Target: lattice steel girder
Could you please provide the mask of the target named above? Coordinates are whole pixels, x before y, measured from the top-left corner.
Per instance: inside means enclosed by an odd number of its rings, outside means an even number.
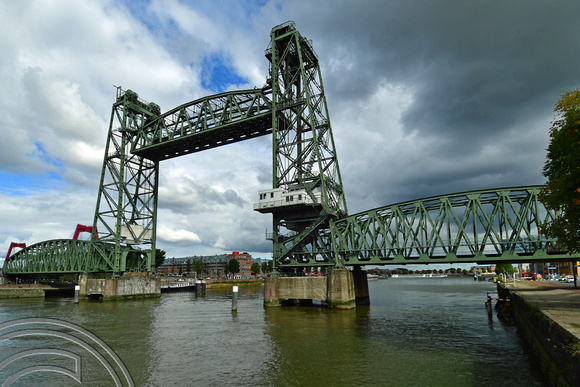
[[[64,274],[81,274],[100,273],[117,274],[115,258],[117,253],[114,244],[96,241],[89,241],[68,239],[44,241],[27,247],[12,255],[4,264],[3,270],[6,275]],[[147,264],[144,252],[123,246],[120,250],[122,272],[127,270],[142,271],[147,270]]]
[[[329,220],[347,215],[347,208],[318,60],[310,41],[301,36],[291,21],[272,28],[270,46],[266,51],[266,57],[271,62],[268,83],[272,85],[273,143],[273,178],[272,187],[288,190],[300,190],[309,196],[313,205],[300,211],[289,212],[282,208],[273,211],[273,254],[275,270],[303,266],[341,266],[336,260],[328,235]]]
[[[92,240],[96,241],[97,229],[99,234],[99,240],[111,243],[115,246],[112,261],[114,275],[121,275],[127,266],[125,250],[130,245],[150,245],[146,270],[153,272],[153,254],[155,246],[158,176],[159,168],[158,163],[131,153],[131,141],[147,123],[155,119],[161,113],[158,105],[141,100],[138,95],[130,90],[124,91],[119,88],[117,94],[117,101],[113,105],[95,213]]]
[[[46,274],[53,273],[57,274],[74,273],[114,272],[114,245],[88,241],[65,239],[62,240],[49,240],[32,245],[11,256],[4,264],[4,273],[8,275],[23,274]]]
[[[526,262],[534,260],[569,260],[571,256],[557,248],[556,240],[547,238],[539,232],[541,225],[558,217],[559,213],[546,210],[537,198],[542,186],[529,186],[477,191],[446,195],[411,201],[375,209],[340,219],[331,223],[332,234],[339,254],[347,265],[388,264],[480,262]]]
[[[295,28],[293,22],[289,22],[272,29],[270,46],[266,51],[266,56],[271,62],[269,80],[272,84],[273,138],[273,188],[288,186],[302,186],[314,200],[313,189],[320,186],[323,190],[323,201],[322,205],[324,213],[343,217],[347,212],[346,201],[343,188],[320,70],[317,57],[310,41],[301,36]]]
[[[252,89],[250,90],[233,91],[202,98],[180,106],[167,112],[146,124],[132,139],[132,153],[157,161],[197,152],[232,143],[272,133],[272,119],[271,102],[269,98],[271,89]]]

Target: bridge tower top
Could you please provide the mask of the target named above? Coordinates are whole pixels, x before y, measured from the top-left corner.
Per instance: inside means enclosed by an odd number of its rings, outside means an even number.
[[[334,141],[318,58],[312,46],[312,42],[304,37],[297,31],[293,22],[289,21],[273,28],[271,32],[271,41],[264,55],[270,62],[269,74],[266,82],[272,86],[273,136],[273,189],[282,188],[287,191],[302,190],[313,202],[321,205],[323,213],[334,216],[344,216],[347,212],[347,208]]]

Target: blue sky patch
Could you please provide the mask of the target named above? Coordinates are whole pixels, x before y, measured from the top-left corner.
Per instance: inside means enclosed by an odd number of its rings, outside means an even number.
[[[221,55],[212,55],[209,57],[205,57],[202,63],[202,86],[206,89],[216,93],[220,93],[226,91],[230,85],[240,85],[248,82],[248,80],[237,73],[234,68],[228,65]]]
[[[63,181],[61,176],[57,173],[49,172],[42,175],[33,175],[15,174],[8,172],[0,171],[0,192],[12,196],[26,196],[31,195],[39,191],[61,187]]]

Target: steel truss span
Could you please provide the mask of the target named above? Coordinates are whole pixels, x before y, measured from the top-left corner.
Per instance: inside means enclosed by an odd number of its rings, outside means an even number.
[[[268,134],[272,132],[271,89],[257,89],[234,91],[202,98],[180,106],[167,112],[145,124],[142,129],[138,131],[131,141],[132,145],[131,153],[141,155],[156,162],[229,144]]]
[[[112,276],[120,276],[131,270],[153,273],[156,248],[159,166],[160,161],[225,145],[272,133],[272,186],[259,192],[260,201],[253,209],[272,215],[272,231],[265,234],[273,243],[274,274],[324,266],[332,268],[363,265],[451,263],[466,262],[518,262],[568,260],[577,258],[558,250],[556,242],[540,234],[541,225],[561,215],[546,210],[539,200],[540,186],[508,188],[446,195],[392,205],[349,216],[318,58],[310,41],[299,33],[291,21],[272,28],[265,55],[269,62],[269,70],[264,87],[223,93],[198,99],[162,113],[159,105],[142,100],[136,92],[119,88],[112,109],[90,241],[66,240],[47,241],[30,246],[5,259],[4,274],[37,273],[107,273]]]
[[[100,271],[110,271],[106,259],[97,259],[98,254],[94,254],[94,244],[88,241],[69,239],[51,240],[38,243],[30,246],[16,253],[6,260],[4,267],[4,271],[8,274],[74,273],[78,273]],[[110,256],[110,251],[107,251],[107,245],[103,245],[104,251]]]
[[[115,272],[115,246],[109,243],[70,239],[60,239],[41,242],[27,247],[14,254],[4,262],[4,273],[11,275],[22,274],[30,275],[41,274],[79,274],[111,273]],[[122,271],[141,271],[146,270],[147,257],[144,252],[125,247],[121,251],[123,266],[121,267]]]
[[[542,185],[476,191],[445,195],[395,204],[342,218],[332,224],[332,234],[342,261],[347,265],[414,264],[476,262],[480,263],[503,262],[519,262],[569,260],[573,257],[558,249],[556,240],[547,238],[540,233],[541,224],[559,217],[559,213],[547,211],[538,198]]]

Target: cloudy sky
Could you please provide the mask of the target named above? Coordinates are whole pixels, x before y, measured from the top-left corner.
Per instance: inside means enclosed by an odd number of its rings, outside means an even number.
[[[580,1],[468,1],[462,0],[420,1],[404,0],[350,1],[100,0],[0,0],[0,194],[0,265],[11,242],[34,243],[50,239],[71,238],[77,224],[92,225],[110,113],[117,86],[136,91],[142,99],[159,104],[163,111],[210,94],[264,85],[269,65],[264,55],[271,27],[292,19],[300,33],[311,40],[320,60],[332,126],[350,213],[422,197],[468,190],[545,183],[542,173],[554,104],[563,92],[580,87]],[[270,257],[271,245],[264,237],[272,217],[251,211],[260,189],[271,188],[271,140],[270,136],[161,162],[158,244],[171,257],[247,251],[258,257]]]

